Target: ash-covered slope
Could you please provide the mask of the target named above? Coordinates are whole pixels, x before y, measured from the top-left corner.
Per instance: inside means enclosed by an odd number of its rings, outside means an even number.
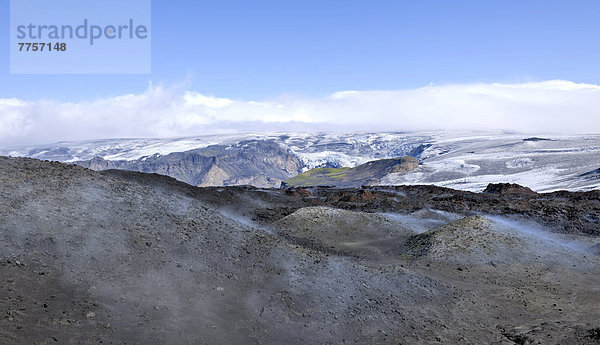
[[[383,343],[489,343],[540,342],[546,344],[596,344],[600,315],[600,266],[597,255],[598,237],[588,236],[598,224],[599,198],[593,193],[534,195],[474,194],[433,187],[412,187],[353,189],[260,189],[243,187],[197,188],[164,176],[125,171],[96,172],[76,166],[32,160],[0,157],[0,311],[0,343],[13,344],[47,343],[180,344]],[[486,260],[459,262],[446,256],[411,255],[414,237],[483,210],[512,217],[510,221],[525,225],[524,218],[539,223],[556,223],[556,228],[540,227],[545,235],[530,241],[522,235],[514,235],[534,259],[539,248],[555,251],[553,230],[569,234],[569,246],[559,246],[570,253],[569,260],[518,261],[522,246],[499,247],[514,261],[490,263]],[[455,235],[446,243],[462,243],[468,238],[470,222],[453,224]],[[485,215],[495,225],[476,235],[482,236],[515,226]],[[445,236],[436,236],[435,246],[446,244]],[[494,241],[469,242],[471,249]]]

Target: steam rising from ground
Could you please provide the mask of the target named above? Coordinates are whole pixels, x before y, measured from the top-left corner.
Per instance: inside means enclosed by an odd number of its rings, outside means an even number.
[[[512,219],[507,217],[487,215],[486,217],[503,226],[509,229],[518,231],[528,237],[565,248],[574,251],[582,253],[588,253],[591,247],[591,243],[583,240],[581,237],[575,238],[572,236],[563,235],[551,232],[546,228],[534,222]]]
[[[197,189],[158,176],[116,172],[98,173],[78,167],[27,159],[0,158],[0,249],[0,285],[4,294],[0,304],[10,317],[0,318],[0,342],[12,344],[24,339],[35,344],[55,336],[58,343],[94,342],[131,343],[355,343],[506,343],[506,331],[515,328],[521,334],[536,326],[541,336],[564,339],[571,344],[580,332],[598,327],[598,257],[584,261],[576,243],[551,234],[537,225],[502,217],[468,216],[473,208],[452,208],[453,213],[435,211],[448,201],[436,204],[434,198],[414,197],[407,189],[405,206],[379,204],[377,209],[340,209],[334,193],[332,198],[294,198],[281,191],[266,191],[249,188]],[[254,222],[270,227],[281,236],[272,236]],[[414,234],[440,223],[446,224],[426,234]],[[384,213],[410,211],[406,216]],[[316,200],[332,203],[314,207]],[[422,209],[423,202],[432,208]]]
[[[431,230],[448,223],[460,219],[462,216],[455,214],[439,210],[423,209],[407,215],[398,213],[383,213],[384,216],[392,220],[402,224],[412,231],[418,234]]]

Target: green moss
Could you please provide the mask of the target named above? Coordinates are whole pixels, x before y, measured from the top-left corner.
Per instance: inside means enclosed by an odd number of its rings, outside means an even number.
[[[331,179],[338,180],[344,180],[348,175],[348,171],[352,168],[344,167],[342,168],[317,168],[307,171],[296,176],[286,181],[289,185],[300,186],[308,186],[318,184],[327,184],[327,180]]]
[[[395,159],[385,159],[372,161],[358,166],[354,168],[345,167],[339,168],[316,168],[302,173],[285,181],[287,186],[304,187],[320,185],[343,185],[354,184],[359,185],[362,183],[370,181],[373,178],[379,178],[384,175],[387,169],[400,164],[413,163],[418,164],[418,159],[411,157],[404,157]]]
[[[326,176],[331,177],[336,176],[351,169],[352,168],[344,167],[342,168],[316,168],[300,174],[301,175],[305,174],[305,175],[313,177],[314,176]]]

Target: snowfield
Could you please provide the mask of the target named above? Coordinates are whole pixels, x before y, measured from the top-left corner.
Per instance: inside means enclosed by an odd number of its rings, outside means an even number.
[[[368,133],[351,133],[347,134],[325,133],[224,134],[179,138],[145,139],[114,139],[67,142],[29,147],[0,148],[0,155],[60,161],[69,163],[101,157],[107,160],[135,160],[154,155],[161,155],[192,150],[218,144],[229,145],[248,140],[272,140],[298,158],[303,165],[303,171],[320,167],[353,167],[373,160],[399,157],[407,155],[419,158],[421,165],[417,170],[407,173],[394,173],[384,177],[380,184],[385,185],[412,184],[430,184],[472,191],[481,191],[489,183],[508,182],[522,184],[540,192],[545,192],[563,189],[577,191],[600,188],[598,177],[582,175],[600,168],[600,135],[576,136],[546,136],[498,132],[467,132]]]

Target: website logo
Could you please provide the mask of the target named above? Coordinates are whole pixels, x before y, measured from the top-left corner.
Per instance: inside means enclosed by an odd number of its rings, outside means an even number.
[[[101,2],[89,0],[11,0],[10,45],[11,73],[16,74],[148,74],[151,70],[151,0],[105,0]]]

